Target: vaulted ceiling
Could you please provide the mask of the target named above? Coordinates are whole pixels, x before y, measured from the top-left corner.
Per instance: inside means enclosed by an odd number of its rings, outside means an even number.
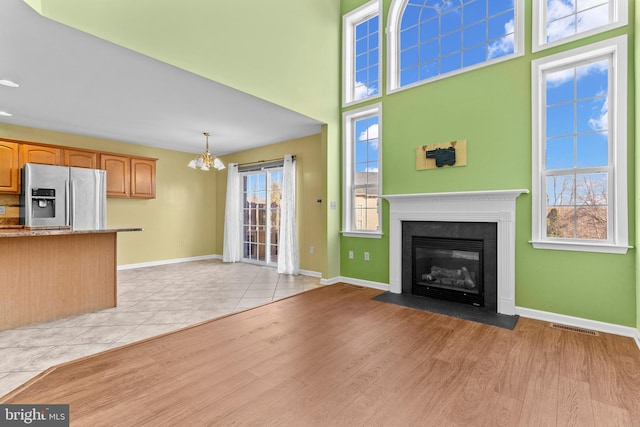
[[[0,86],[0,111],[10,112],[12,116],[0,116],[0,122],[103,138],[193,153],[202,151],[204,144],[203,132],[210,131],[212,151],[220,155],[319,133],[322,122],[117,45],[41,16],[21,0],[1,0],[0,5],[0,79],[8,79],[20,84],[18,88]]]

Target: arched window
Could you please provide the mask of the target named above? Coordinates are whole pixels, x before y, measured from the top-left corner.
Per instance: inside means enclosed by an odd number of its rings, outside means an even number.
[[[388,36],[389,56],[389,92],[398,89],[458,73],[515,57],[523,54],[523,0],[394,0],[390,8]]]

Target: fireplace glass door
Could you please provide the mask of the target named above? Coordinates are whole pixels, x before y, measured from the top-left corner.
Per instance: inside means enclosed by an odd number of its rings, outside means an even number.
[[[413,265],[412,278],[413,276],[412,293],[464,302],[479,306],[484,306],[483,289],[483,240],[455,239],[423,237],[413,237],[412,241]]]

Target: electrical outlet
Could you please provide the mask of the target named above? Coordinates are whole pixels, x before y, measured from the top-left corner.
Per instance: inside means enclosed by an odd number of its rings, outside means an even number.
[[[354,258],[354,254],[353,251],[349,251],[349,254],[348,252],[349,259],[353,259]]]
[[[6,207],[4,206],[0,206],[0,215],[5,215],[6,213]]]
[[[310,254],[314,254],[314,247],[312,246],[310,246]]]
[[[332,210],[336,210],[337,206],[336,202],[335,201],[331,201],[330,204],[330,209]]]
[[[364,252],[364,259],[365,261],[369,261],[369,252]]]

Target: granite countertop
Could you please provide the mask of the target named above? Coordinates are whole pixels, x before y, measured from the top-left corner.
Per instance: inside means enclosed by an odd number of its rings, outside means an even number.
[[[83,234],[108,233],[122,232],[143,231],[143,228],[116,228],[96,230],[74,230],[68,227],[30,227],[32,228],[21,226],[0,226],[0,238],[5,237],[21,237],[44,236],[66,235]]]

